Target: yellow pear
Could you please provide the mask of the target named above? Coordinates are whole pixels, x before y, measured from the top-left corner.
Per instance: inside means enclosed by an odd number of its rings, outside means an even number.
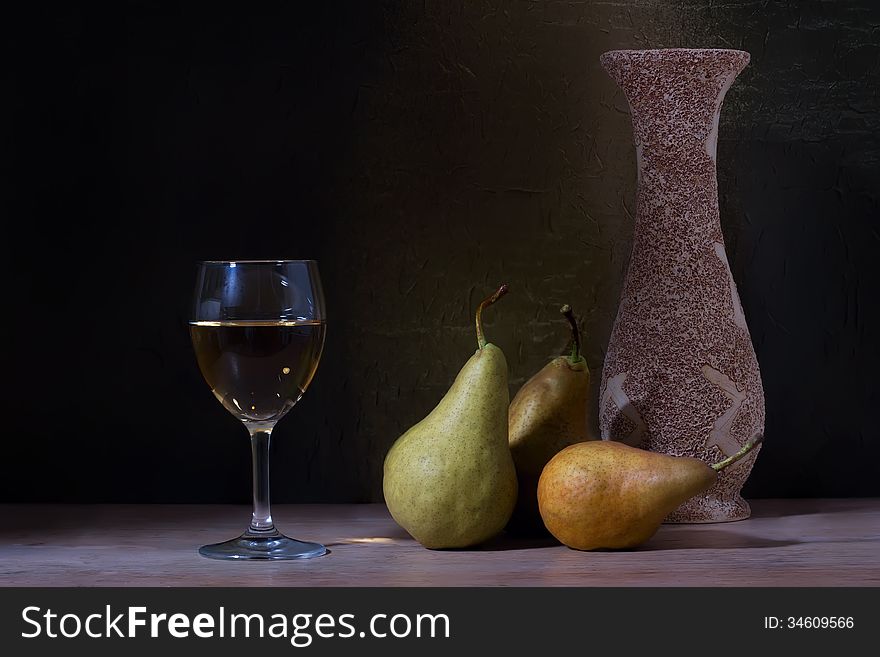
[[[504,285],[479,305],[476,314],[478,349],[462,368],[448,392],[430,414],[403,434],[393,445],[384,462],[383,492],[388,508],[394,520],[424,546],[435,549],[468,547],[486,541],[501,531],[508,521],[516,501],[517,485],[516,473],[508,444],[507,412],[509,401],[506,358],[500,348],[485,341],[480,313],[508,291]]]
[[[553,359],[522,386],[511,403],[509,411],[509,441],[519,481],[519,493],[516,507],[507,528],[513,532],[527,534],[545,531],[539,512],[537,498],[538,480],[545,465],[554,455],[567,446],[594,438],[588,427],[588,410],[590,395],[590,372],[586,362],[580,353],[580,337],[577,322],[569,305],[564,305],[560,311],[569,322],[572,338],[572,349],[570,354]]]
[[[566,447],[550,460],[540,477],[537,494],[540,513],[547,528],[560,542],[574,549],[631,548],[642,544],[654,535],[666,516],[684,502],[712,487],[719,471],[738,461],[761,441],[759,437],[747,443],[738,453],[711,466],[698,459],[650,452],[613,441],[584,442]]]

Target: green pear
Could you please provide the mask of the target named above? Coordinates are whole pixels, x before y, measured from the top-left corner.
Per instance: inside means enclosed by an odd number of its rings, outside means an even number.
[[[403,434],[393,445],[384,462],[383,492],[388,508],[395,521],[425,547],[434,549],[467,547],[486,541],[501,531],[508,521],[517,498],[517,478],[508,443],[508,410],[509,398],[506,360],[501,349],[485,341],[481,320],[482,310],[502,297],[508,290],[503,284],[495,293],[480,303],[476,313],[477,350],[460,371],[450,389],[430,414]]]
[[[595,439],[588,427],[588,411],[590,396],[590,372],[586,362],[580,353],[580,336],[577,322],[569,305],[564,305],[560,311],[567,319],[571,328],[572,346],[570,354],[553,359],[522,386],[511,403],[509,410],[509,442],[519,481],[518,501],[508,527],[513,533],[528,534],[542,533],[546,531],[540,516],[537,499],[538,480],[544,467],[553,456],[567,446],[584,441]]]
[[[612,441],[585,442],[566,447],[550,460],[539,479],[538,500],[540,513],[548,530],[564,545],[580,550],[633,548],[653,537],[666,516],[687,500],[705,491],[715,483],[718,472],[740,460],[762,440],[760,436],[748,442],[738,453],[711,466],[698,459],[651,452]]]

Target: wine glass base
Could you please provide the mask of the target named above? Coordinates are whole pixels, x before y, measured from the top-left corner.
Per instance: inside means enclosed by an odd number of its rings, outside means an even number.
[[[208,558],[222,560],[284,560],[307,559],[321,556],[327,554],[327,549],[321,544],[301,541],[289,538],[277,532],[263,536],[247,532],[240,537],[220,543],[203,546],[199,550],[199,554]]]

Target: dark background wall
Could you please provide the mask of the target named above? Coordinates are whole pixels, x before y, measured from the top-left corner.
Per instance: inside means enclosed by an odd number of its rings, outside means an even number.
[[[474,348],[471,315],[477,300],[504,279],[513,292],[487,315],[489,335],[509,356],[511,392],[567,343],[557,306],[569,301],[584,321],[589,363],[597,381],[629,253],[634,211],[635,165],[626,102],[596,62],[606,48],[733,46],[752,52],[752,63],[729,92],[722,116],[719,156],[722,219],[729,254],[763,372],[768,408],[766,443],[745,493],[754,497],[880,495],[880,437],[877,430],[880,255],[880,5],[870,0],[843,2],[494,2],[300,2],[222,13],[212,5],[176,7],[130,2],[97,8],[60,3],[3,22],[4,301],[5,438],[0,468],[0,501],[247,501],[250,454],[244,429],[215,401],[196,368],[186,328],[196,260],[210,258],[318,258],[331,312],[325,354],[311,390],[276,430],[272,484],[277,501],[365,501],[381,499],[381,462],[392,440],[431,409]]]

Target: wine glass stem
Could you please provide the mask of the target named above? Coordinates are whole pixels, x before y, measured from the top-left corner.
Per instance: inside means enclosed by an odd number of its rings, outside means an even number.
[[[274,525],[270,505],[269,465],[270,443],[272,428],[264,428],[248,427],[251,437],[253,469],[253,514],[249,529],[251,533],[256,533],[262,535],[276,531]]]

